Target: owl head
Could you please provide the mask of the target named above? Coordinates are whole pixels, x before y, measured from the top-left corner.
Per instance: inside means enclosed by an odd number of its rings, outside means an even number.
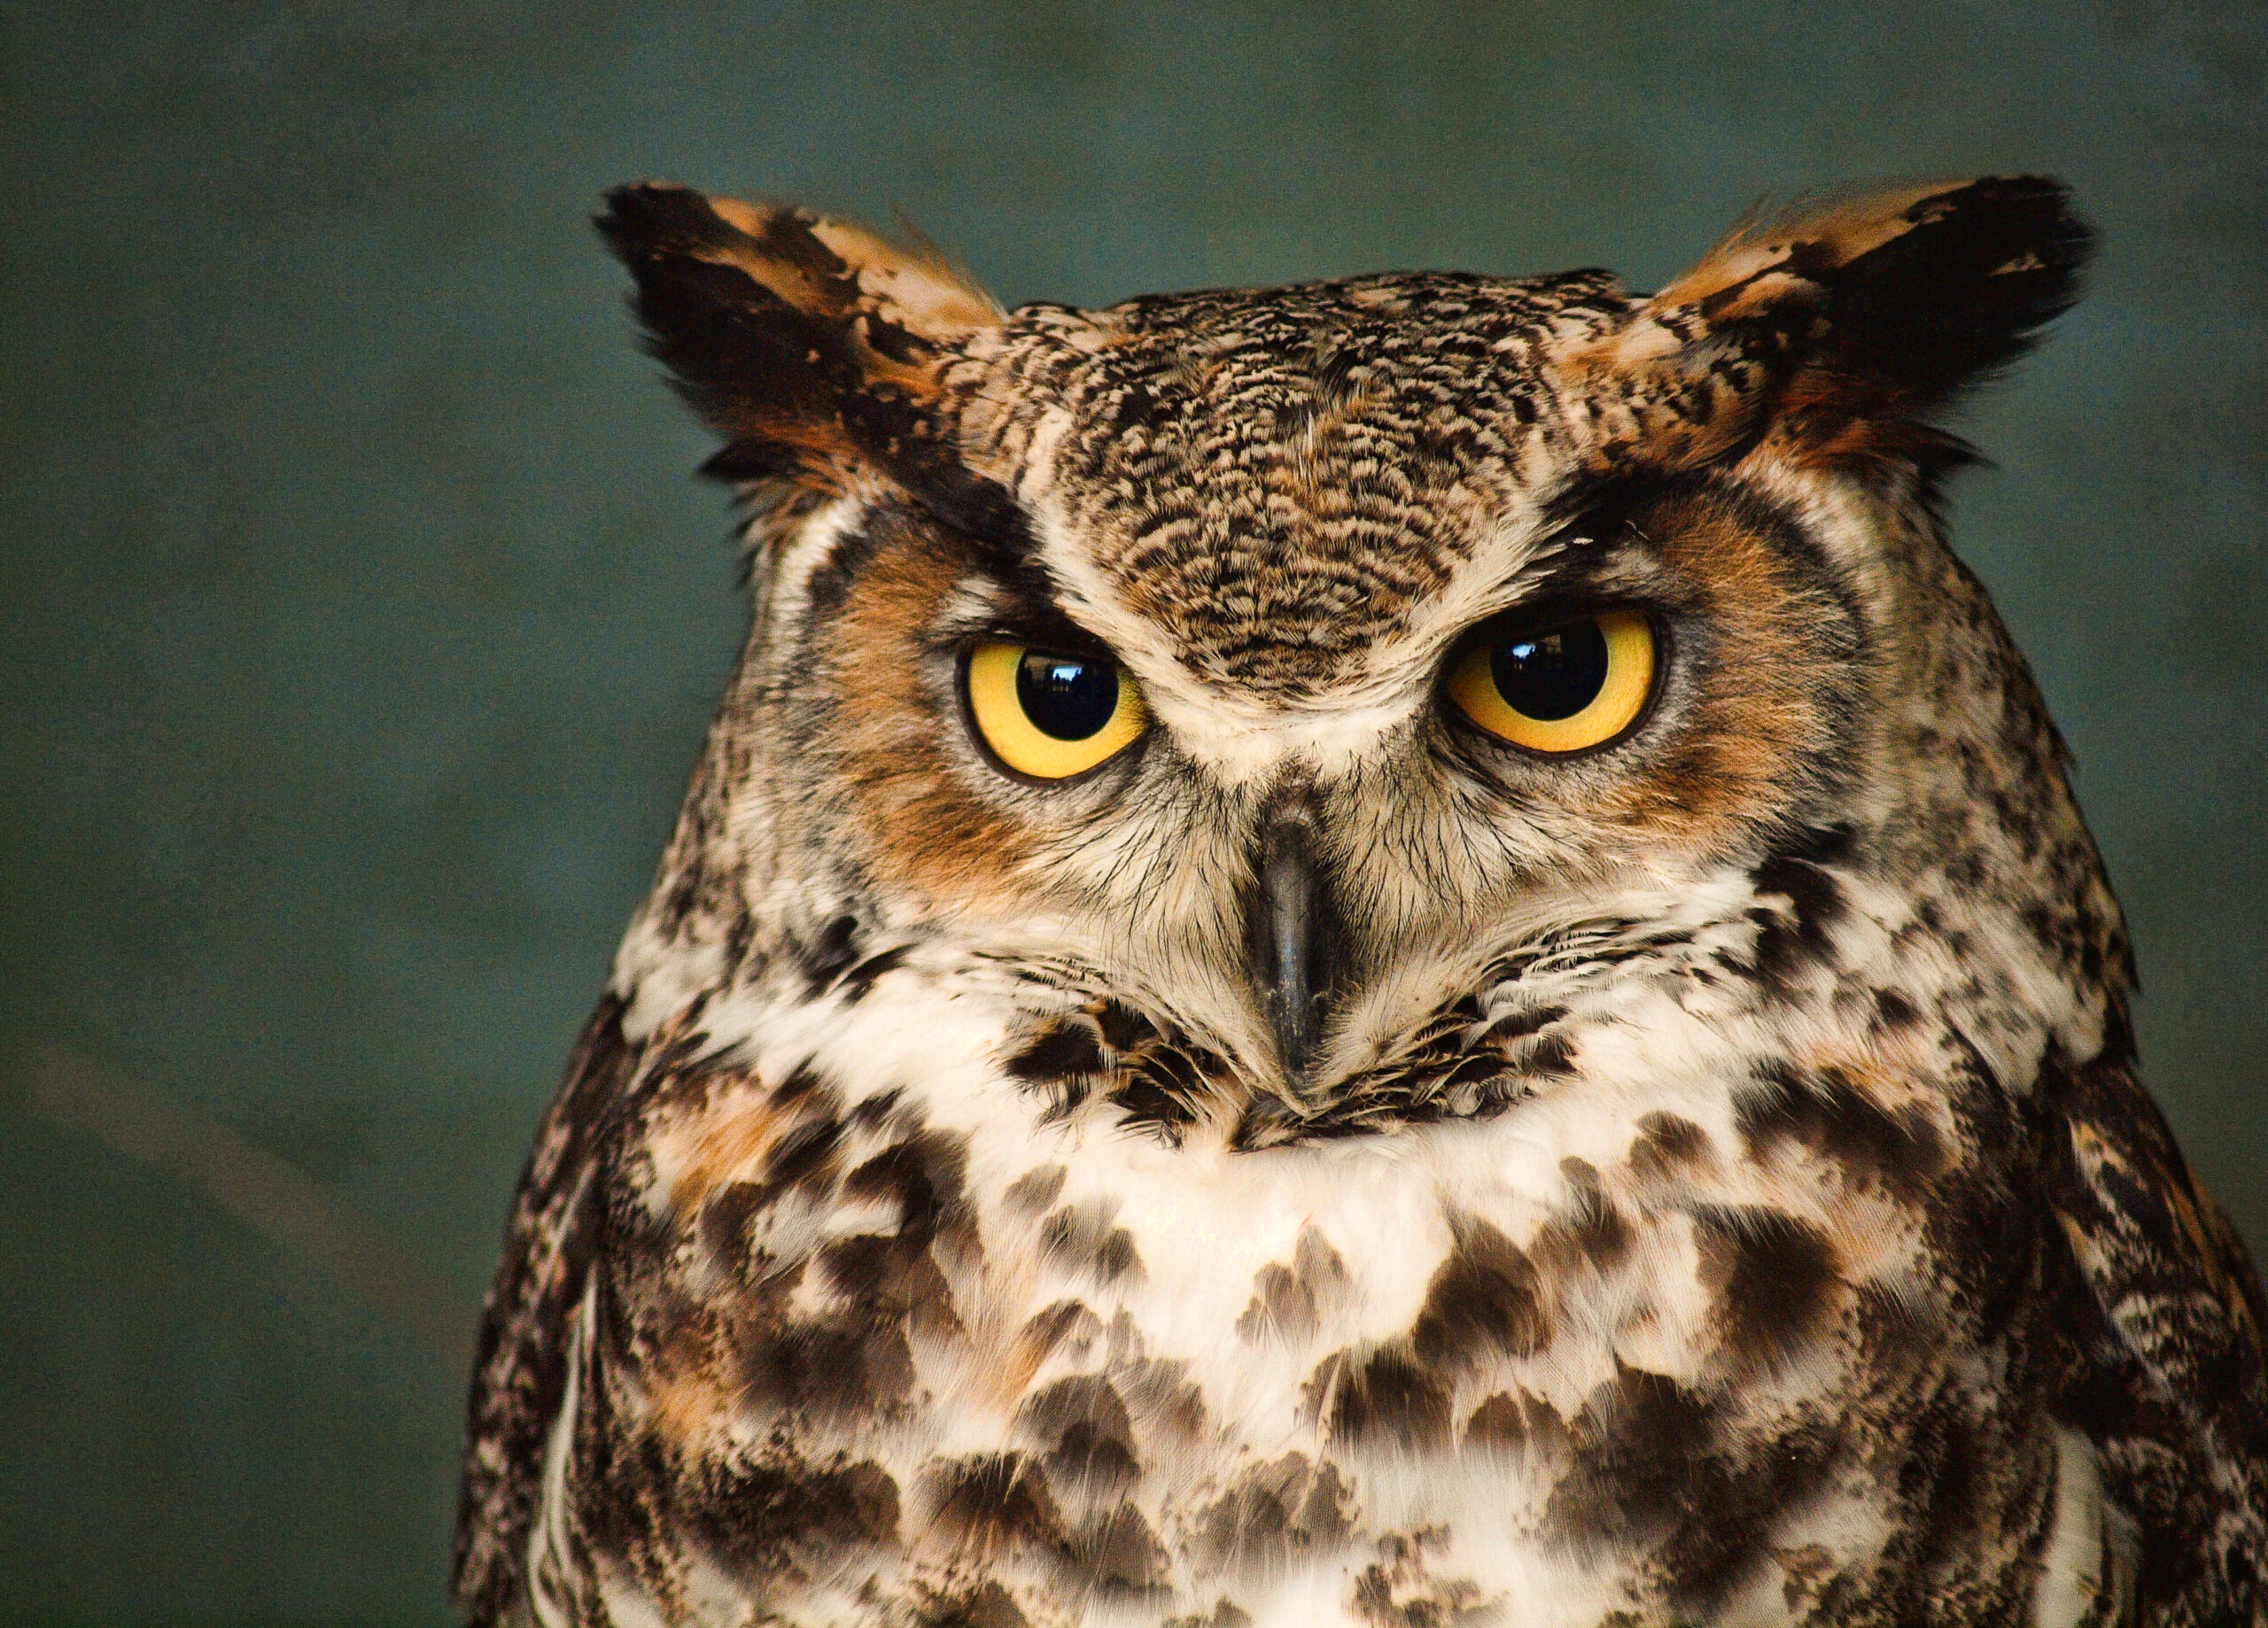
[[[1586,1066],[1645,1060],[1639,991],[1787,1049],[1894,1035],[1929,1010],[1992,1060],[2098,1045],[2126,979],[2122,931],[2033,685],[1980,590],[1940,540],[1936,489],[1965,452],[1936,422],[2070,302],[2090,240],[2054,183],[2021,177],[1909,187],[1750,222],[1651,297],[1595,271],[1524,280],[1425,273],[1004,311],[936,252],[799,211],[645,184],[613,193],[601,229],[631,271],[650,346],[725,444],[706,467],[748,499],[754,624],[652,903],[624,951],[641,996],[787,980],[837,1004],[900,974],[1016,1012],[1006,1064],[1059,1115],[1099,1111],[1135,1131],[1243,1148],[1500,1109]]]

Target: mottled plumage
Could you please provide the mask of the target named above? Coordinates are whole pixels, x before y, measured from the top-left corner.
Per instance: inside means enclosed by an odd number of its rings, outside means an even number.
[[[1447,1624],[2239,1623],[2268,1621],[2268,1410],[2258,1281],[2133,1076],[2124,932],[2036,688],[1980,588],[1940,540],[1935,485],[1963,454],[1930,420],[2069,304],[2089,241],[2054,184],[2022,178],[1913,187],[1750,226],[1651,298],[1591,272],[1523,282],[1433,273],[1002,312],[937,257],[804,214],[648,185],[617,191],[601,226],[637,280],[640,317],[750,498],[754,624],[657,880],[538,1139],[508,1238],[475,1379],[457,1581],[475,1621],[942,1628],[1447,1628]],[[1648,651],[1643,703],[1582,749],[1534,749],[1480,725],[1448,674],[1542,658],[1500,628],[1604,626]],[[1054,655],[1015,680],[1136,686],[1139,740],[1076,774],[1013,769],[983,719],[970,651],[1000,643]]]

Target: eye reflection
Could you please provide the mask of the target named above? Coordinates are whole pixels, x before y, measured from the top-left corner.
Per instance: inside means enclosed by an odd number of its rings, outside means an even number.
[[[1490,671],[1499,695],[1515,712],[1540,721],[1560,721],[1575,716],[1599,696],[1610,671],[1609,641],[1599,622],[1592,619],[1540,635],[1497,643],[1490,647]]]
[[[1115,663],[1027,649],[1019,662],[1015,680],[1017,699],[1025,715],[1042,733],[1064,742],[1083,741],[1093,736],[1108,723],[1117,709],[1121,685]]]

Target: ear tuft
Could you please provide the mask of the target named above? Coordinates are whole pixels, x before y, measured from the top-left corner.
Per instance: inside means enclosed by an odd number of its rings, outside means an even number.
[[[1002,318],[998,307],[926,244],[901,247],[859,228],[789,207],[709,197],[680,186],[650,182],[613,190],[595,224],[637,284],[633,305],[651,352],[667,366],[689,404],[728,439],[703,470],[736,482],[791,481],[826,492],[842,492],[868,469],[887,473],[938,431],[927,412],[938,395],[940,365],[951,351]]]
[[[2056,182],[2023,175],[1915,186],[1794,210],[1742,226],[1692,270],[1648,301],[1634,323],[1608,340],[1596,363],[1652,376],[1662,395],[1706,400],[1716,432],[1684,438],[1708,457],[1767,440],[1811,464],[1923,459],[1948,441],[1929,419],[2030,349],[2041,328],[2072,305],[2093,239]]]

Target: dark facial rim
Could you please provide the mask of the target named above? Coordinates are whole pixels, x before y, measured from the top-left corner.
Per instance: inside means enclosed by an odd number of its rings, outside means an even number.
[[[1658,709],[1676,648],[1673,618],[1656,607],[1620,601],[1584,597],[1555,601],[1542,607],[1519,607],[1481,621],[1454,642],[1436,679],[1436,709],[1464,739],[1479,741],[1497,754],[1508,754],[1529,762],[1565,765],[1612,752],[1643,731]],[[1476,641],[1503,632],[1531,630],[1539,632],[1614,611],[1631,611],[1644,617],[1654,641],[1654,670],[1647,696],[1630,721],[1613,735],[1589,746],[1565,752],[1539,751],[1501,738],[1466,717],[1447,691],[1450,674]]]
[[[967,669],[977,645],[997,642],[1014,643],[1051,651],[1060,648],[1059,645],[1032,641],[1025,635],[1010,631],[992,631],[964,641],[954,663],[954,694],[962,728],[991,771],[1011,782],[1040,790],[1052,792],[1085,784],[1109,769],[1132,769],[1155,731],[1149,722],[1128,745],[1089,768],[1068,776],[1053,779],[1036,777],[1014,769],[1000,759],[976,725],[968,693]],[[1130,682],[1122,663],[1098,645],[1090,651],[1063,651],[1088,660],[1109,660],[1119,671],[1122,682]]]

